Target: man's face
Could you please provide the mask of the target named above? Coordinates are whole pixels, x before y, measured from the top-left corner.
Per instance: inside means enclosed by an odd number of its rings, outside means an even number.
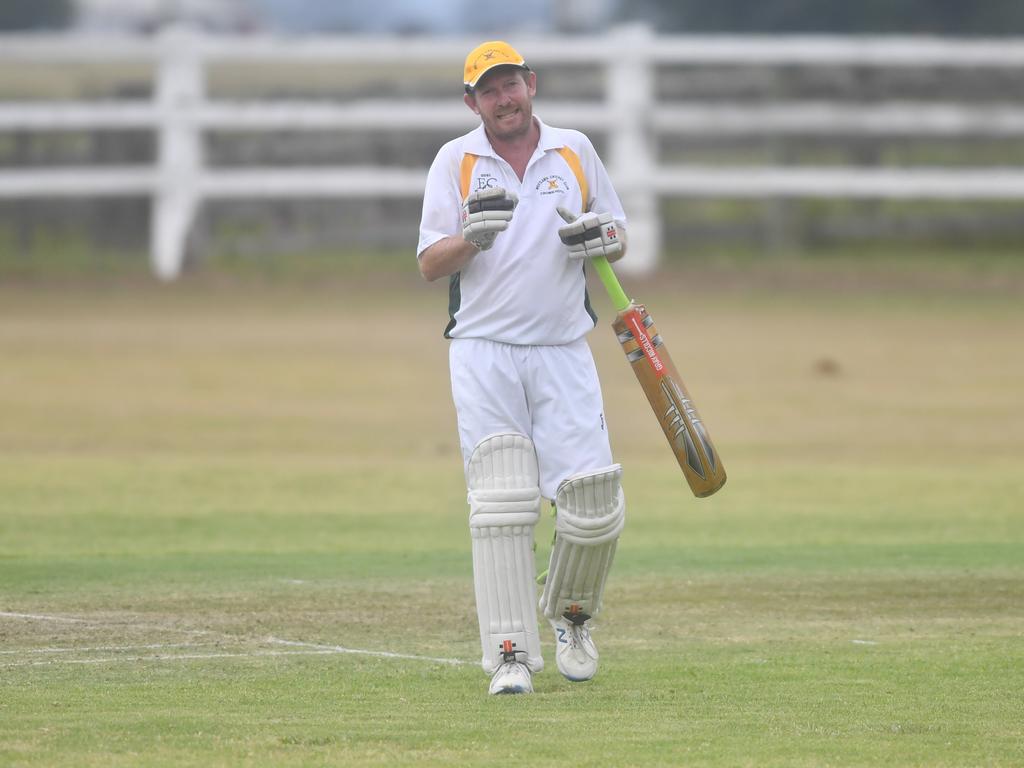
[[[513,140],[526,136],[532,125],[532,99],[536,92],[536,74],[517,67],[501,66],[487,73],[478,83],[472,95],[466,94],[465,101],[468,106],[480,115],[486,129],[492,137],[505,141]]]

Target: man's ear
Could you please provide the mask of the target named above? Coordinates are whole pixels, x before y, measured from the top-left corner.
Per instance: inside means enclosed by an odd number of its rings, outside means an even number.
[[[467,93],[464,96],[464,102],[475,114],[479,115],[479,110],[476,104],[476,101],[474,97]]]
[[[536,95],[537,87],[536,89],[537,78],[536,73],[531,70],[526,73],[526,77],[525,79],[529,96],[532,98]]]

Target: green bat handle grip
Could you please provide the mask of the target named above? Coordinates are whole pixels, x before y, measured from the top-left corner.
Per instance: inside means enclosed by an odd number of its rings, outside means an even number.
[[[605,256],[595,256],[591,260],[616,310],[620,312],[628,308],[631,302],[621,286],[610,264]]]

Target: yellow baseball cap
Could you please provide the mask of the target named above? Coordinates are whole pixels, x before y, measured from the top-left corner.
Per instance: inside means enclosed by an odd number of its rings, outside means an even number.
[[[464,69],[464,84],[468,90],[473,88],[485,73],[497,66],[508,65],[518,66],[524,69],[529,69],[521,55],[510,45],[503,41],[489,41],[483,43],[471,51],[466,57]]]

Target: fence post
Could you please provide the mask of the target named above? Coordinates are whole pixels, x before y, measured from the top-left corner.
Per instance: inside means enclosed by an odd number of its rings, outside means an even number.
[[[655,166],[655,149],[649,121],[654,105],[655,65],[649,54],[654,35],[646,24],[629,24],[618,28],[611,34],[606,86],[613,119],[610,135],[610,171],[622,200],[628,220],[628,255],[622,262],[623,271],[639,274],[652,272],[658,265],[661,248],[661,233],[657,194],[652,185]]]
[[[159,116],[157,178],[152,211],[150,254],[152,268],[158,277],[164,280],[172,280],[180,274],[184,260],[186,239],[198,205],[198,184],[203,164],[201,137],[196,121],[197,110],[205,96],[205,79],[196,34],[185,25],[173,25],[162,30],[159,39],[160,53],[155,85],[155,100]]]

